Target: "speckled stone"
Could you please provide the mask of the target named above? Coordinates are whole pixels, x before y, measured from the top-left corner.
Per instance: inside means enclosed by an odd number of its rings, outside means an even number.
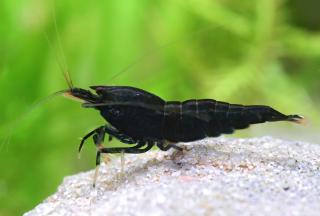
[[[235,139],[227,138],[205,139],[200,141],[181,144],[190,149],[183,155],[178,155],[172,160],[173,151],[163,152],[157,150],[138,155],[125,155],[125,176],[120,175],[121,166],[120,159],[114,158],[110,163],[101,165],[96,189],[92,188],[92,179],[94,171],[90,171],[65,178],[58,191],[29,212],[25,213],[25,216],[52,215],[102,215],[133,215],[145,216],[180,215],[300,215],[320,215],[320,145],[276,139],[269,137],[247,139]]]

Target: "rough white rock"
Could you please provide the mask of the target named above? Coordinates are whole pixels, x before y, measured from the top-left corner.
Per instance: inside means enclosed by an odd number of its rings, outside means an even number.
[[[51,215],[133,215],[160,215],[255,215],[320,215],[320,145],[281,140],[268,137],[263,138],[241,139],[220,138],[203,140],[185,144],[190,149],[183,156],[179,155],[173,160],[169,158],[174,151],[165,152],[153,151],[138,155],[125,155],[125,174],[122,178],[120,174],[120,159],[116,158],[111,162],[101,166],[96,188],[92,189],[92,178],[94,170],[65,178],[58,191],[24,216]]]

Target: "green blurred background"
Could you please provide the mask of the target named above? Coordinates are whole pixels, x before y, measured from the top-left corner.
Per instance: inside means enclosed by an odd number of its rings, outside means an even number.
[[[279,123],[258,125],[232,135],[244,137],[269,135],[278,137],[319,143],[320,135],[316,132],[319,128],[320,62],[320,1],[316,0],[245,0],[241,1],[221,0],[142,0],[138,1],[122,0],[107,1],[59,0],[54,1],[32,0],[1,0],[0,5],[0,143],[0,215],[16,215],[29,210],[56,190],[63,177],[94,168],[95,150],[91,140],[86,145],[81,159],[76,158],[79,138],[95,127],[105,123],[95,110],[81,108],[79,103],[58,97],[36,107],[33,104],[52,93],[67,88],[59,64],[65,68],[63,61],[64,55],[75,86],[86,88],[91,85],[132,85],[152,92],[168,100],[183,100],[193,98],[213,98],[224,101],[246,104],[267,104],[285,113],[305,115],[313,123],[306,127],[285,123]],[[55,30],[55,16],[61,42]],[[119,72],[131,65],[125,72]],[[113,140],[112,145],[120,144]]]

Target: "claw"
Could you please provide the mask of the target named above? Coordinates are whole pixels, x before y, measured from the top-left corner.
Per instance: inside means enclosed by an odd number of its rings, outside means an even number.
[[[79,154],[80,154],[85,141],[96,132],[97,129],[94,130],[85,135],[81,140],[78,150]],[[79,156],[78,156],[79,158],[81,157]]]
[[[82,139],[79,146],[78,151],[79,155],[80,154],[85,140],[83,139]]]

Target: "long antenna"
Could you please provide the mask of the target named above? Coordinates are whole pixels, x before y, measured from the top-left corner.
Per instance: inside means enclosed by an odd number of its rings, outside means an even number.
[[[206,27],[199,29],[201,30],[194,31],[191,33],[182,38],[177,38],[173,40],[163,44],[156,48],[150,50],[141,55],[135,59],[128,65],[114,75],[108,80],[111,81],[123,74],[125,72],[137,65],[144,59],[145,59],[155,53],[157,50],[172,46],[173,45],[179,42],[188,40],[194,36],[201,33],[215,29],[217,29],[223,27],[222,23],[221,25],[210,25]]]
[[[38,101],[37,101],[28,108],[26,112],[25,112],[18,118],[9,123],[8,124],[7,128],[9,128],[5,136],[0,133],[0,136],[5,137],[0,139],[0,152],[10,141],[10,140],[16,129],[25,118],[27,116],[36,108],[41,105],[55,97],[64,93],[68,91],[69,90],[62,90],[51,94],[44,98]],[[67,69],[68,69],[65,55],[64,54],[60,37],[57,25],[57,21],[55,13],[55,4],[52,8],[52,16],[54,23],[54,28],[57,39],[57,44],[58,42],[57,48],[58,52],[54,52],[56,60],[58,63],[60,69],[66,81],[69,88],[69,89],[73,88],[73,85],[71,77]],[[44,31],[44,35],[48,43],[50,48],[55,51],[53,43],[51,42],[48,34],[47,31]],[[54,0],[53,3],[54,5]]]
[[[61,71],[68,85],[69,89],[73,88],[73,83],[69,72],[65,54],[63,49],[58,28],[56,14],[55,5],[55,1],[53,1],[52,13],[52,17],[54,22],[54,28],[57,39],[57,44],[58,42],[57,48],[61,58],[57,58],[58,54],[55,54],[60,66]],[[48,36],[47,35],[47,39],[50,45],[50,41]],[[53,49],[54,48],[51,44],[51,48]]]
[[[64,67],[61,62],[63,61],[60,58],[60,57],[57,52],[54,52],[54,57],[55,55],[56,60],[58,63],[60,70],[62,73],[62,74],[67,82],[67,84],[70,90],[73,86],[72,81],[70,77],[69,73],[64,72],[66,71]],[[53,50],[54,50],[54,47],[51,41],[50,40],[47,32],[44,32],[44,35],[48,43],[50,48]]]
[[[61,95],[67,91],[69,90],[62,90],[53,93],[38,101],[37,101],[30,106],[26,111],[12,122],[10,122],[8,126],[5,127],[8,128],[9,128],[7,134],[2,140],[0,147],[0,152],[3,148],[3,146],[7,146],[8,142],[9,143],[12,136],[17,128],[33,110],[43,104],[56,97],[57,96]]]

